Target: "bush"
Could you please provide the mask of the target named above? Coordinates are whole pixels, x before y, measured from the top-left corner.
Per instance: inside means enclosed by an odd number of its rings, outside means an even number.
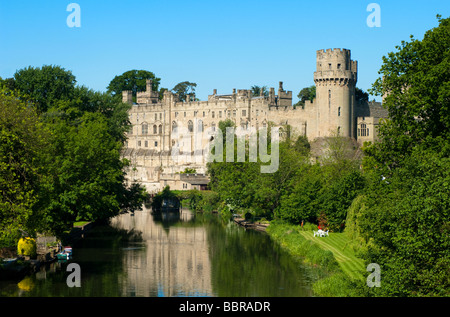
[[[21,238],[18,243],[18,247],[17,249],[18,255],[29,256],[33,258],[36,257],[36,243],[35,239],[27,237],[28,238]]]

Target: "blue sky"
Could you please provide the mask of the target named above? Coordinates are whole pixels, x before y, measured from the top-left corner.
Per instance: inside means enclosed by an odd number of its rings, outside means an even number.
[[[438,25],[436,14],[440,14],[445,18],[450,16],[450,0],[407,1],[377,0],[336,0],[309,1],[289,0],[267,1],[263,0],[191,1],[148,1],[80,0],[10,1],[0,0],[0,78],[12,77],[16,70],[29,66],[58,65],[72,71],[80,85],[84,85],[95,90],[104,91],[113,77],[131,69],[142,69],[151,71],[161,78],[161,86],[171,89],[179,82],[188,81],[197,83],[197,97],[204,101],[214,88],[221,94],[231,93],[233,88],[248,89],[253,85],[264,85],[277,88],[279,81],[283,81],[285,90],[292,90],[295,97],[302,87],[313,85],[316,50],[330,48],[346,48],[352,50],[352,58],[359,62],[358,87],[368,90],[376,79],[384,56],[412,34],[420,40],[426,31]],[[65,22],[69,14],[65,9],[72,1],[80,5],[81,28],[69,28]],[[366,21],[371,12],[367,12],[367,6],[373,2],[379,4],[381,11],[381,27],[368,28]]]

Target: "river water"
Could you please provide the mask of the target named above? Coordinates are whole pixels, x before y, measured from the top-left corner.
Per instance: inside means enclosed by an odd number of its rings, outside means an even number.
[[[110,224],[95,227],[86,237],[74,246],[73,258],[66,263],[55,262],[43,268],[38,272],[20,280],[0,281],[0,296],[83,296],[110,297],[114,296],[127,297],[172,297],[176,296],[241,297],[312,297],[312,276],[307,269],[273,242],[267,234],[244,229],[231,222],[226,224],[215,215],[195,215],[185,208],[178,216],[155,216],[145,209],[134,214],[122,214],[111,220]],[[79,267],[81,287],[69,287],[66,280],[73,277],[72,271],[66,271],[69,263],[77,263]]]

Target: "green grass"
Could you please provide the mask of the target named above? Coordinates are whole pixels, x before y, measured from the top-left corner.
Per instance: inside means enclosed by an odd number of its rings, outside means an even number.
[[[78,221],[73,223],[73,227],[81,227],[89,223],[89,221]]]
[[[363,259],[357,258],[353,250],[349,245],[350,244],[350,240],[345,233],[329,233],[329,237],[314,237],[313,232],[311,231],[300,231],[300,234],[305,238],[314,242],[324,250],[331,251],[343,272],[353,279],[359,279],[363,278],[365,270]]]

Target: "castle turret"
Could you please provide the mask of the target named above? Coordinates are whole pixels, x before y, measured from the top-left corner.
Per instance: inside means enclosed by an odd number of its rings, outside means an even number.
[[[133,104],[133,98],[132,91],[122,91],[122,102],[124,103]]]
[[[355,98],[355,87],[357,80],[357,62],[351,60],[351,55],[350,50],[344,49],[328,49],[317,51],[317,69],[314,75],[314,80],[316,87],[316,91],[317,115],[316,113],[317,126],[316,137],[329,136],[336,132],[345,137],[353,137],[353,122]]]

